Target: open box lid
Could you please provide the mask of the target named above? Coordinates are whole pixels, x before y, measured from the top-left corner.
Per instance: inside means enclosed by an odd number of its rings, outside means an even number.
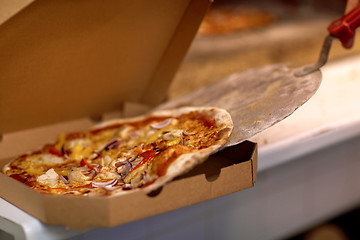
[[[120,110],[125,100],[154,106],[164,100],[171,80],[187,50],[210,3],[210,0],[151,0],[134,1],[116,0],[99,1],[93,0],[81,1],[59,0],[48,1],[44,0],[19,0],[15,1],[5,0],[0,2],[0,134],[83,117],[100,115],[105,112]]]

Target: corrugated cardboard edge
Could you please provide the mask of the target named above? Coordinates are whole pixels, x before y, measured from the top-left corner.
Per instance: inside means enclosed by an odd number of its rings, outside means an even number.
[[[151,80],[146,88],[146,91],[142,94],[143,98],[140,102],[149,104],[150,106],[154,106],[165,100],[160,97],[164,94],[153,94],[157,92],[160,93],[167,92],[170,84],[169,79],[173,79],[174,75],[186,53],[198,29],[202,20],[211,4],[212,0],[198,0],[196,1],[191,1],[185,12],[182,20],[177,27],[172,39],[166,50],[153,75]],[[199,25],[192,24],[199,21]],[[169,66],[173,66],[170,69]]]
[[[45,223],[66,225],[67,227],[75,229],[84,229],[92,227],[111,227],[181,208],[228,194],[254,186],[256,178],[257,154],[257,144],[246,141],[238,145],[232,147],[226,148],[210,157],[205,163],[197,167],[192,171],[162,187],[159,191],[146,195],[143,191],[139,191],[124,195],[105,197],[83,197],[46,195],[39,193],[16,181],[0,173],[0,195],[6,200]]]
[[[255,184],[257,176],[258,162],[258,154],[257,156],[258,150],[258,145],[256,144],[255,143],[253,153],[251,157],[252,160],[253,158],[252,165],[252,172],[253,176],[252,177],[252,181],[253,185]]]

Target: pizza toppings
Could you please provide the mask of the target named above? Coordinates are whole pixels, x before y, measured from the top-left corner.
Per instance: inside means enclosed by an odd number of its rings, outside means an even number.
[[[160,129],[165,127],[169,125],[172,121],[172,119],[170,118],[166,119],[164,121],[152,124],[151,127],[155,129]]]
[[[41,175],[36,179],[39,183],[44,185],[47,186],[52,187],[56,185],[58,181],[59,177],[59,175],[55,172],[53,168],[50,168],[45,174]]]
[[[195,111],[189,111],[175,116],[170,115],[153,116],[140,120],[122,121],[87,131],[66,134],[62,133],[54,144],[45,145],[41,150],[21,156],[4,168],[3,172],[43,193],[78,195],[87,195],[117,193],[133,189],[142,189],[155,184],[159,178],[169,175],[168,170],[183,155],[189,154],[187,159],[197,159],[194,154],[208,148],[211,150],[204,151],[204,158],[210,154],[213,146],[219,147],[220,140],[224,143],[223,135],[219,134],[225,127],[231,129],[232,126],[218,124],[212,116],[207,113]],[[180,164],[176,171],[184,172],[186,168],[182,169]]]
[[[59,177],[64,183],[65,184],[67,185],[71,182],[69,180],[62,175],[59,176]]]
[[[102,182],[92,182],[91,185],[92,188],[103,188],[108,186],[112,186],[112,187],[116,185],[118,182],[118,181],[115,177],[113,180]]]

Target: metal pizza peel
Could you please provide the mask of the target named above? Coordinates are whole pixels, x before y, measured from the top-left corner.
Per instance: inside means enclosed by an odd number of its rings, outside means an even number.
[[[234,74],[222,80],[161,105],[155,110],[175,108],[185,106],[209,106],[223,108],[227,110],[231,115],[234,123],[234,129],[226,146],[231,146],[239,143],[270,127],[290,115],[313,96],[321,84],[322,76],[320,69],[327,61],[333,39],[338,38],[341,42],[344,48],[352,48],[355,30],[360,24],[360,4],[342,18],[332,21],[328,28],[329,34],[325,39],[317,64],[294,68],[290,68],[285,64],[272,65],[259,68],[251,69],[247,71]]]

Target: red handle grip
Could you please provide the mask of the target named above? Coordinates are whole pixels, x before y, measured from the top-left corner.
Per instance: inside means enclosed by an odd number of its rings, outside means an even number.
[[[353,45],[354,41],[355,29],[360,26],[360,4],[359,4],[352,10],[341,18],[333,21],[331,23],[328,27],[328,32],[329,30],[330,34],[338,38],[341,42],[344,48],[351,48]]]

